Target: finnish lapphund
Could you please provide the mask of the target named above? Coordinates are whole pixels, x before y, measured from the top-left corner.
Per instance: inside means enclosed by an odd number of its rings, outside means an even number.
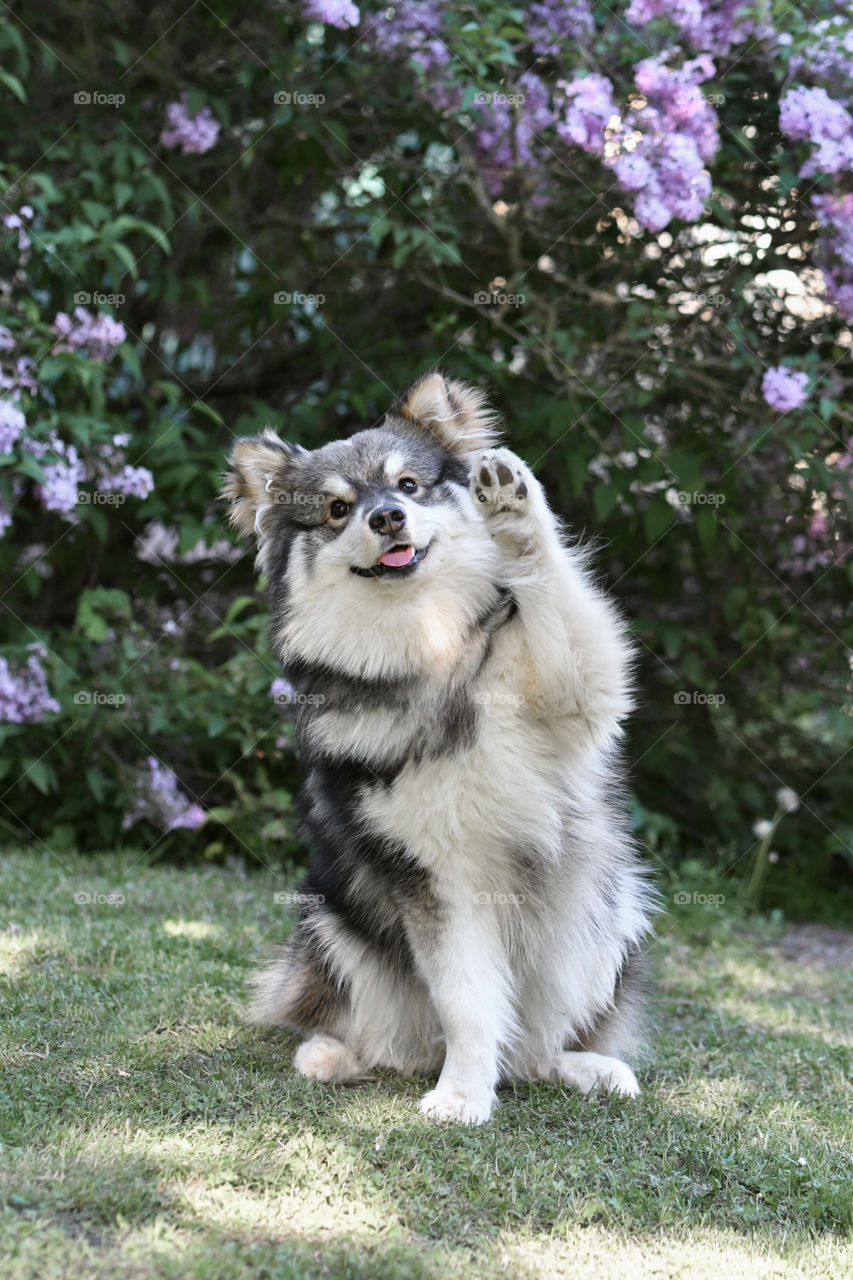
[[[585,552],[568,542],[531,470],[498,440],[495,419],[481,391],[430,371],[373,427],[310,451],[273,432],[235,442],[224,489],[237,530],[258,539],[259,565],[268,582],[273,643],[294,694],[296,740],[304,776],[300,813],[313,851],[297,923],[285,947],[256,978],[253,1018],[301,1032],[294,1067],[310,1080],[354,1081],[376,1066],[438,1079],[419,1104],[427,1117],[477,1124],[489,1119],[503,1080],[553,1080],[578,1088],[636,1095],[639,1083],[625,1059],[637,1054],[643,1021],[642,945],[654,908],[654,896],[630,836],[619,795],[619,725],[630,708],[631,647],[622,620],[590,576]]]

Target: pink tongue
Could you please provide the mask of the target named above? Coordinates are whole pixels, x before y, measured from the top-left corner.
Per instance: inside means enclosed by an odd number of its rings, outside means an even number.
[[[411,562],[415,555],[414,547],[409,546],[395,548],[390,551],[383,554],[379,559],[379,563],[391,567],[402,567]]]

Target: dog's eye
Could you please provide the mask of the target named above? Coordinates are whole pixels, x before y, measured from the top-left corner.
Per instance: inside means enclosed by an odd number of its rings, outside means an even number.
[[[399,480],[399,489],[406,494],[412,494],[416,492],[419,486],[417,481],[409,477],[405,477]]]
[[[341,519],[346,516],[350,508],[350,504],[342,500],[336,500],[331,503],[330,510],[330,514],[333,519]]]

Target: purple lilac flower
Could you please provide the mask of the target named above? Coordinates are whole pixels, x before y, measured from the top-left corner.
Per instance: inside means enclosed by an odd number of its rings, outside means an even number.
[[[645,105],[626,116],[623,138],[633,140],[638,131],[640,138],[633,153],[637,158],[628,169],[628,178],[637,181],[638,160],[645,160],[651,172],[636,198],[634,212],[639,222],[648,230],[659,231],[674,217],[692,222],[700,217],[711,191],[711,180],[704,163],[715,154],[718,143],[716,112],[697,86],[715,74],[713,62],[704,54],[675,71],[656,58],[644,59],[635,69],[635,84],[646,99]],[[625,170],[625,147],[611,164],[620,181]]]
[[[806,177],[821,173],[833,174],[853,169],[853,118],[840,102],[832,100],[824,88],[796,86],[787,92],[780,102],[780,128],[790,139],[809,142],[814,149],[809,159],[800,169],[800,175]]]
[[[14,349],[15,345],[15,339],[11,332],[6,326],[0,325],[0,351],[6,351]]]
[[[791,57],[788,69],[789,76],[796,80],[805,79],[818,82],[831,89],[834,99],[848,106],[853,100],[853,23],[849,9],[847,17],[839,15],[817,22],[811,27],[808,44],[802,51]]]
[[[35,363],[30,357],[22,356],[16,362],[16,376],[15,385],[34,393],[38,390],[38,386],[35,376]]]
[[[822,228],[818,253],[818,259],[823,273],[828,299],[844,319],[853,322],[853,192],[839,195],[814,196],[811,201]]]
[[[216,144],[220,131],[220,125],[213,115],[209,107],[204,107],[194,115],[190,115],[187,105],[188,94],[184,92],[178,100],[167,105],[166,110],[167,123],[161,133],[160,140],[162,145],[169,148],[181,147],[182,154],[204,154]]]
[[[506,178],[518,170],[536,174],[542,168],[536,161],[536,140],[539,133],[554,123],[555,117],[548,90],[543,81],[530,70],[519,77],[515,89],[492,101],[478,106],[478,111],[484,118],[474,133],[475,149],[482,163],[486,186],[493,195],[498,194]]]
[[[100,482],[101,490],[118,492],[127,496],[145,499],[154,489],[154,481],[152,473],[147,468],[124,465],[119,472],[104,477]]]
[[[763,396],[767,404],[777,412],[784,413],[802,406],[808,398],[808,375],[803,372],[796,372],[784,366],[780,366],[775,369],[769,369],[765,372],[761,386]]]
[[[595,74],[590,74],[584,77],[575,76],[571,81],[558,82],[557,89],[566,105],[563,118],[556,125],[557,134],[566,141],[596,154],[602,154],[605,140],[604,132],[612,118],[619,114],[613,99],[613,86],[608,78]]]
[[[436,0],[413,0],[413,3],[400,3],[386,8],[370,30],[370,38],[378,49],[387,56],[408,58],[420,66],[426,75],[435,77],[449,62],[452,56],[447,44],[440,38],[443,19],[442,5]],[[433,87],[458,99],[458,93],[435,78]],[[443,99],[437,105],[445,105]]]
[[[74,309],[73,318],[60,311],[55,318],[53,327],[61,339],[54,349],[58,352],[85,350],[92,359],[108,360],[116,347],[125,340],[126,332],[123,325],[105,313],[91,314],[84,307],[79,306]]]
[[[7,530],[13,522],[12,516],[6,507],[1,497],[0,499],[0,537],[4,536]]]
[[[288,704],[292,702],[295,692],[294,686],[289,681],[282,677],[274,679],[270,687],[270,695],[275,702],[282,704]]]
[[[700,29],[704,17],[702,0],[632,0],[624,17],[627,22],[643,26],[656,19],[667,19],[681,31],[691,35]]]
[[[529,173],[545,173],[535,156],[537,134],[555,121],[547,87],[533,72],[525,72],[505,93],[479,94],[474,103],[479,120],[472,134],[474,149],[481,163],[487,189],[494,195],[498,194],[506,178],[522,169]],[[445,12],[438,0],[413,0],[409,3],[394,4],[382,12],[370,29],[369,38],[379,51],[389,57],[405,59],[419,66],[424,82],[422,91],[434,107],[447,111],[457,110],[462,102],[463,90],[445,75],[453,54],[441,35]],[[536,6],[537,15],[544,21],[545,15],[566,7],[557,5]],[[578,14],[585,7],[577,3]],[[563,13],[563,29],[568,25]]]
[[[145,768],[141,769],[137,777],[131,806],[125,814],[122,826],[126,829],[142,819],[147,819],[166,832],[180,828],[194,829],[206,822],[206,814],[199,804],[191,803],[181,791],[179,782],[174,772],[152,756],[147,759]]]
[[[48,510],[63,514],[67,514],[75,508],[79,498],[78,482],[84,478],[73,463],[58,462],[46,464],[43,468],[44,479],[38,487],[38,493],[43,506]]]
[[[50,694],[47,684],[47,677],[40,661],[47,656],[47,650],[40,642],[27,646],[31,653],[24,667],[11,667],[7,659],[0,656],[0,721],[21,724],[39,723],[47,714],[54,714],[60,712],[60,705]]]
[[[321,22],[342,29],[355,26],[360,22],[360,12],[356,5],[349,0],[306,0],[304,7],[305,16],[308,20]]]
[[[692,46],[722,56],[728,55],[732,47],[747,40],[773,40],[775,34],[773,26],[768,20],[756,18],[749,0],[632,0],[625,17],[628,22],[641,26],[659,19],[670,21]]]
[[[0,454],[7,454],[11,452],[16,442],[26,427],[26,419],[19,407],[7,399],[0,399]]]
[[[642,96],[641,103],[621,115],[613,100],[611,81],[594,74],[558,85],[566,105],[563,118],[556,126],[562,139],[598,156],[610,167],[623,190],[636,195],[633,212],[643,227],[654,232],[661,230],[675,217],[692,222],[700,217],[711,190],[711,180],[704,163],[714,155],[718,144],[716,112],[697,86],[715,74],[714,63],[704,54],[674,71],[661,58],[647,58],[635,67],[635,84]]]
[[[590,4],[585,0],[545,0],[541,2],[529,4],[525,10],[526,28],[534,50],[539,55],[559,55],[567,42],[590,37],[595,29]]]
[[[42,461],[42,470],[45,477],[41,484],[36,486],[36,492],[46,510],[67,514],[75,508],[79,498],[78,487],[86,478],[86,469],[75,447],[63,441],[54,432],[47,443],[33,440],[28,440],[28,451]],[[42,460],[49,451],[56,456],[46,462]]]

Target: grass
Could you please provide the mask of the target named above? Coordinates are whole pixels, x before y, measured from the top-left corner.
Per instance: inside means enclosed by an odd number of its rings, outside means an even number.
[[[655,949],[658,982],[652,1055],[641,1071],[642,1098],[588,1101],[554,1087],[523,1084],[505,1092],[495,1119],[480,1130],[434,1127],[416,1113],[423,1083],[386,1076],[356,1088],[315,1087],[292,1074],[290,1037],[241,1025],[246,970],[284,934],[283,911],[273,894],[293,886],[269,873],[134,865],[114,857],[56,859],[24,851],[0,857],[0,873],[9,907],[0,956],[3,985],[0,1187],[0,1252],[5,1280],[118,1276],[226,1279],[280,1277],[613,1277],[845,1277],[853,1273],[850,1224],[849,964],[818,970],[781,958],[777,926],[742,920],[717,908],[691,905],[662,920]],[[121,906],[97,899],[113,890],[125,895]]]

